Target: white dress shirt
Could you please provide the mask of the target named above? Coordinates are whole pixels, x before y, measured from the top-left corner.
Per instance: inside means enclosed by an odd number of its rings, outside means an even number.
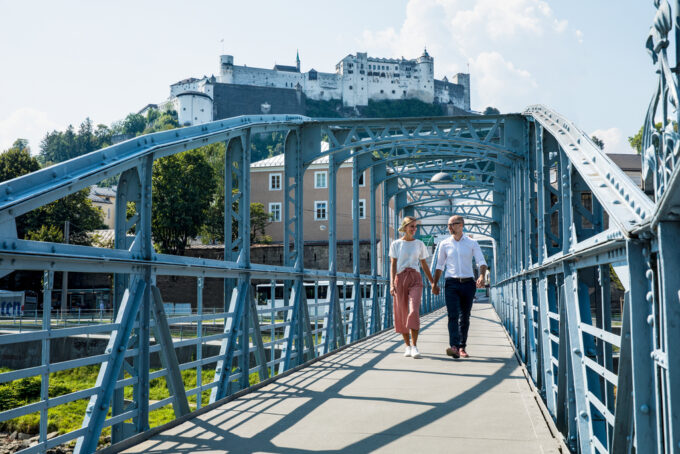
[[[478,268],[483,265],[487,265],[485,261],[479,245],[476,241],[463,234],[460,240],[456,241],[452,235],[440,243],[436,267],[437,270],[445,270],[444,274],[445,278],[474,278],[472,263],[472,258],[475,258]]]

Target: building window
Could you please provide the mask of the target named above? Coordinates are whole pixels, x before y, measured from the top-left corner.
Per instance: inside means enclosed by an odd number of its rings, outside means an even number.
[[[395,90],[392,90],[392,94],[395,94]]]
[[[353,89],[352,85],[350,85],[349,88],[351,91]]]
[[[281,190],[281,173],[270,173],[269,176],[269,189],[270,191]]]
[[[359,187],[365,187],[365,177],[364,179],[365,172],[362,172],[358,177]],[[353,180],[352,182],[352,187],[353,185]]]
[[[383,88],[382,90],[381,88],[380,93],[383,94],[384,92]]]
[[[313,175],[315,175],[314,182],[314,187],[318,189],[319,188],[326,188],[328,187],[327,180],[327,171],[318,171]]]
[[[327,220],[328,218],[327,207],[327,201],[315,201],[314,204],[314,220]]]
[[[359,199],[359,219],[365,219],[366,217],[366,203],[365,199]],[[351,212],[351,217],[354,218],[354,210],[353,199],[351,202],[352,209]]]
[[[271,216],[271,221],[274,222],[281,222],[281,210],[282,204],[279,202],[275,202],[273,203],[269,203],[269,212]]]

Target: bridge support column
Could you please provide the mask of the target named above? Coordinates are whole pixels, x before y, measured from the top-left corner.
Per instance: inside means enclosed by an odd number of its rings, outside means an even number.
[[[644,241],[627,240],[627,258],[630,275],[629,305],[623,310],[630,311],[630,330],[633,406],[634,431],[636,440],[637,452],[656,452],[658,445],[657,431],[658,427],[657,414],[657,402],[654,384],[656,380],[654,362],[649,353],[654,351],[654,335],[653,331],[654,317],[654,295],[652,287],[654,276],[650,260],[650,244]]]
[[[339,290],[337,284],[337,173],[342,161],[341,157],[336,154],[329,155],[329,168],[328,166],[329,177],[328,216],[329,216],[328,228],[329,232],[329,270],[330,274],[329,285],[329,306],[324,323],[325,328],[322,340],[323,346],[323,354],[327,353],[345,344],[345,329],[343,323],[343,317],[340,306],[339,299]]]
[[[217,384],[212,390],[210,401],[214,402],[231,394],[236,383],[241,389],[249,386],[250,342],[250,326],[258,327],[256,314],[252,312],[254,306],[252,302],[253,298],[250,282],[250,206],[250,130],[246,130],[243,134],[230,140],[226,147],[225,160],[225,244],[231,244],[225,251],[225,259],[232,258],[237,247],[237,264],[240,272],[237,282],[230,295],[225,293],[225,300],[229,297],[228,310],[232,315],[225,318],[224,332],[226,336],[222,341],[214,379]],[[239,377],[238,384],[231,380],[233,359],[238,344],[241,353],[237,360]],[[231,224],[233,218],[237,221],[238,233],[236,240],[231,242],[231,228],[227,228],[227,224]],[[253,329],[253,337],[256,341],[256,345],[262,345],[256,338],[261,335],[259,329]],[[233,212],[231,206],[234,202],[238,202],[238,213]],[[231,282],[225,280],[225,292],[229,290]],[[250,319],[255,316],[255,323]],[[232,186],[226,187],[230,181]]]
[[[355,341],[365,336],[366,332],[365,314],[362,291],[362,287],[360,281],[360,233],[359,178],[360,174],[359,167],[359,160],[356,155],[352,161],[352,214],[353,236],[353,251],[354,297],[351,325],[350,341]]]
[[[283,347],[282,355],[283,360],[279,365],[279,373],[301,364],[315,356],[315,349],[313,339],[311,335],[307,301],[303,283],[304,261],[304,236],[303,232],[304,218],[303,182],[305,169],[303,163],[303,155],[318,153],[320,145],[320,132],[317,126],[300,128],[296,133],[290,132],[286,139],[284,159],[285,163],[284,174],[286,217],[293,213],[293,218],[286,218],[285,238],[294,238],[294,254],[287,256],[289,261],[284,264],[288,266],[294,266],[297,274],[293,282],[288,305],[293,307],[290,311],[284,336],[287,340]],[[309,346],[305,357],[305,342]]]
[[[382,195],[383,204],[382,205],[382,216],[383,220],[382,245],[384,261],[383,262],[383,272],[389,281],[391,280],[390,273],[391,260],[389,256],[390,238],[389,232],[390,226],[390,222],[395,223],[394,219],[390,219],[390,213],[389,204],[391,198],[388,191],[388,181],[383,182]],[[382,328],[386,329],[393,325],[393,309],[392,296],[390,292],[390,283],[386,284],[384,299],[385,303],[382,324]]]
[[[377,175],[377,169],[373,166],[370,170],[370,222],[370,247],[371,273],[373,280],[371,284],[371,306],[372,304],[369,334],[374,334],[380,330],[380,322],[381,318],[380,301],[378,294],[378,270],[377,231],[377,209],[376,205]],[[385,223],[384,217],[381,223]],[[386,258],[383,254],[383,262]]]

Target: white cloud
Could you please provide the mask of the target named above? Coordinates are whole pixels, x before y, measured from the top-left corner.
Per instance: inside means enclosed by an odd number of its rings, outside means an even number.
[[[548,29],[552,28],[558,31],[563,31],[567,26],[567,20],[560,21],[554,18],[552,10],[546,2],[538,0],[478,0],[472,3],[466,0],[456,0],[452,1],[442,0],[441,3],[445,5],[448,14],[451,18],[450,23],[453,32],[463,39],[467,36],[476,37],[479,29],[485,34],[495,40],[508,38],[522,33],[536,36],[540,36]],[[472,4],[472,9],[466,9]]]
[[[473,91],[477,97],[472,102],[481,109],[487,106],[497,107],[501,112],[516,111],[524,108],[531,92],[539,86],[528,71],[518,68],[511,62],[507,61],[498,52],[483,52],[470,62],[471,73],[474,74],[476,90],[473,86]]]
[[[17,138],[27,139],[34,155],[39,151],[40,142],[47,132],[59,127],[54,121],[50,120],[46,113],[32,108],[21,108],[11,113],[7,118],[0,119],[0,151],[8,149],[14,142]]]
[[[575,35],[579,44],[582,44],[583,42],[583,33],[582,31],[577,29],[576,31],[575,29]]]
[[[636,152],[629,144],[628,140],[622,133],[620,129],[616,127],[614,127],[607,129],[599,129],[592,132],[590,136],[596,136],[604,142],[604,151],[607,153],[620,153],[635,154]]]
[[[392,27],[380,30],[365,30],[358,44],[371,55],[413,58],[421,54],[424,45],[435,59],[435,77],[440,78],[460,72],[469,72],[465,64],[469,64],[472,78],[471,108],[480,110],[489,105],[495,106],[503,112],[525,108],[528,99],[535,98],[538,84],[529,70],[535,57],[517,49],[525,49],[527,41],[542,42],[548,39],[564,39],[560,36],[569,28],[568,22],[556,16],[546,1],[537,0],[442,0],[410,0],[406,7],[406,17],[400,28]]]

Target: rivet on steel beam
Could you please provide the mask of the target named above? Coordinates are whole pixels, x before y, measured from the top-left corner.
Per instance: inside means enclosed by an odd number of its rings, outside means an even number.
[[[649,410],[649,406],[646,404],[642,404],[640,407],[640,412],[644,414],[648,414],[650,409]]]
[[[648,325],[653,326],[654,324],[654,316],[650,314],[647,318],[647,321]]]
[[[648,291],[646,295],[646,300],[648,303],[652,303],[654,300],[654,295],[652,291]]]
[[[588,415],[586,411],[581,411],[580,414],[581,418],[585,419],[586,420],[588,419]]]

